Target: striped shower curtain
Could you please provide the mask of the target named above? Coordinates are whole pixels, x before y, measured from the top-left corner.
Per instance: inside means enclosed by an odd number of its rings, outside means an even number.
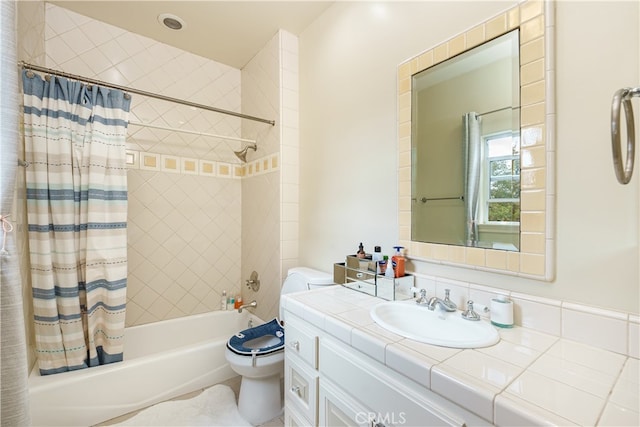
[[[125,161],[125,137],[131,100],[129,95],[119,91],[52,76],[43,77],[24,69],[22,76],[24,95],[24,127],[26,159],[29,163],[26,174],[28,223],[37,357],[41,375],[50,374],[121,361],[123,356],[127,271],[127,248],[126,231],[127,209],[127,179]]]

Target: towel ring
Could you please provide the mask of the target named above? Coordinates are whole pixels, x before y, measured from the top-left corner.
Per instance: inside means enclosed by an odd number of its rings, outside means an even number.
[[[613,97],[611,111],[611,126],[612,148],[614,168],[618,181],[622,184],[627,184],[631,179],[634,167],[635,151],[635,131],[633,109],[630,99],[635,96],[640,96],[640,87],[635,88],[624,88],[616,91]],[[620,142],[620,113],[621,105],[624,107],[627,136],[627,142],[626,159],[624,168],[622,164],[622,158]]]

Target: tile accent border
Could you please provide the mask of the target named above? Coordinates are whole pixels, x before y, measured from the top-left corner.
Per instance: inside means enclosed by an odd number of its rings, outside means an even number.
[[[407,248],[407,256],[412,259],[540,280],[551,281],[555,275],[554,213],[555,209],[555,152],[554,139],[555,131],[553,39],[555,26],[553,2],[542,0],[527,0],[501,14],[482,23],[400,64],[397,70],[398,116],[398,194],[399,244]],[[546,178],[532,181],[535,185],[521,185],[520,252],[516,252],[411,241],[411,162],[411,81],[414,74],[516,28],[520,28],[521,151],[523,183],[530,176]]]
[[[245,164],[237,164],[190,158],[154,153],[126,150],[126,164],[129,169],[135,169],[166,172],[170,173],[188,175],[195,175],[224,178],[237,179],[248,178],[273,172],[279,170],[280,160],[280,154],[276,153],[256,159]]]

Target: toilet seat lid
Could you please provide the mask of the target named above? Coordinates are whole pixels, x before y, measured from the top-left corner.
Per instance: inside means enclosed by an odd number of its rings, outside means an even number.
[[[266,355],[283,349],[285,344],[284,331],[276,317],[267,323],[241,331],[229,338],[227,344],[227,348],[233,352],[240,355]]]

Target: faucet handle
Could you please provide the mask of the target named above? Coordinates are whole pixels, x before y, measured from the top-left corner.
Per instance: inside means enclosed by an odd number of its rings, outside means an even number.
[[[475,321],[479,321],[480,317],[474,310],[473,304],[474,304],[472,300],[468,300],[467,303],[467,310],[461,314],[462,317],[467,320]]]
[[[410,291],[414,293],[419,293],[420,295],[418,299],[416,299],[416,303],[422,305],[427,304],[428,302],[426,296],[426,289],[422,289],[415,287],[411,287]]]

